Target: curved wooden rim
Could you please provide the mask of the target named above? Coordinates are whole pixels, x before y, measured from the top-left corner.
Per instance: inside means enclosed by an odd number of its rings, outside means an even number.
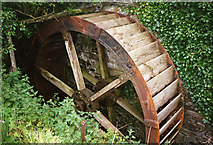
[[[159,125],[157,114],[153,100],[151,94],[145,81],[141,73],[134,62],[125,50],[112,36],[102,29],[97,27],[96,25],[90,22],[86,21],[74,16],[64,17],[57,20],[54,20],[44,25],[42,29],[38,32],[33,41],[32,46],[33,46],[32,50],[37,48],[37,46],[41,45],[48,37],[55,33],[63,32],[64,30],[69,31],[75,31],[89,36],[98,41],[116,55],[130,76],[130,79],[132,82],[138,95],[143,112],[144,116],[144,119],[146,127],[146,143],[159,143],[160,140]],[[160,51],[166,53],[168,59],[168,63],[173,66],[175,71],[175,75],[179,81],[179,85],[181,89],[180,91],[182,92],[182,88],[178,74],[173,63],[171,59],[166,51],[154,35],[143,26],[136,21],[127,16],[121,14],[117,14],[123,17],[127,17],[132,22],[136,22],[140,29],[148,31],[152,38],[157,41],[160,47]],[[182,121],[179,126],[177,130],[180,130],[182,125]],[[180,116],[181,120],[183,120],[183,111]],[[31,60],[31,64],[35,62],[35,60]],[[107,13],[112,13],[111,11]],[[183,103],[183,98],[182,101]]]

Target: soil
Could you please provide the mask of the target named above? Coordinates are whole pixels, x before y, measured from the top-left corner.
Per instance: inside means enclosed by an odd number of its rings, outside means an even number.
[[[212,128],[209,124],[205,124],[202,120],[204,119],[204,116],[198,113],[197,109],[196,108],[193,104],[190,98],[190,96],[185,88],[184,89],[184,94],[185,98],[184,102],[184,119],[182,128],[180,132],[175,141],[175,143],[182,143],[191,145],[192,144],[213,144],[213,130],[210,129]]]

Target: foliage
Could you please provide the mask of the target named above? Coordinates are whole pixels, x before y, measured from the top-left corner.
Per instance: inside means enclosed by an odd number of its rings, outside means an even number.
[[[182,3],[140,3],[140,7],[130,7],[126,9],[127,12],[133,14],[137,15],[142,24],[150,30],[159,39],[163,39],[162,43],[174,62],[181,78],[184,82],[184,85],[189,92],[190,92],[191,98],[195,105],[202,114],[205,115],[206,121],[213,122],[213,114],[212,83],[213,69],[212,65],[213,37],[212,33],[213,27],[213,21],[212,17],[213,13],[213,3]]]
[[[8,143],[26,143],[43,142],[52,143],[50,142],[59,143],[63,142],[74,143],[81,142],[81,122],[86,120],[86,140],[89,144],[90,142],[99,143],[106,143],[125,142],[125,140],[121,139],[118,135],[110,131],[101,134],[99,128],[100,128],[98,123],[93,120],[93,113],[75,111],[74,104],[71,98],[67,98],[60,102],[56,98],[47,102],[44,101],[41,96],[35,97],[37,94],[29,84],[28,76],[22,74],[18,71],[7,74],[4,68],[1,73],[3,79],[2,86],[2,108],[1,113],[2,117],[1,121],[3,142]],[[12,36],[18,38],[30,38],[37,33],[38,29],[42,24],[44,22],[29,24],[27,24],[23,21],[27,19],[32,19],[49,14],[65,11],[72,13],[73,10],[83,3],[65,3],[61,2],[53,3],[24,2],[20,3],[3,3],[2,20],[3,47],[1,55],[5,60],[10,51],[16,47],[8,43],[8,38]],[[86,5],[89,3],[85,3],[82,5]]]
[[[35,18],[49,14],[53,14],[58,12],[67,11],[72,14],[73,9],[77,7],[79,7],[80,3],[69,3],[59,2],[55,3],[39,2],[14,2],[16,3],[4,2],[6,3],[2,3],[2,20],[1,18],[2,26],[3,46],[2,52],[4,55],[9,53],[12,48],[8,43],[8,37],[13,36],[17,37],[18,38],[24,37],[29,38],[33,36],[38,32],[39,28],[43,23],[44,22],[30,24],[26,24],[24,20],[29,19],[35,19]]]
[[[99,125],[93,118],[94,113],[76,111],[75,109],[73,100],[69,98],[65,99],[61,102],[51,100],[46,103],[43,101],[42,97],[35,97],[36,93],[33,89],[29,84],[28,77],[21,75],[20,71],[12,72],[8,75],[3,69],[2,109],[1,112],[2,117],[1,124],[2,122],[3,142],[10,143],[39,143],[43,142],[50,143],[50,142],[59,143],[65,142],[70,143],[76,143],[81,142],[81,122],[86,120],[86,143],[104,143],[127,142],[123,139],[122,139],[116,134],[110,131],[106,133],[101,133]],[[133,138],[132,131],[128,138]]]

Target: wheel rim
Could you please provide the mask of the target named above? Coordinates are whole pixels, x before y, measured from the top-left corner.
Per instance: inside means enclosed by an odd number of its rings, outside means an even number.
[[[160,136],[159,127],[158,114],[154,104],[152,96],[146,82],[134,61],[120,43],[112,36],[104,30],[92,23],[86,20],[84,20],[78,17],[66,17],[58,20],[53,21],[45,25],[39,32],[36,36],[33,42],[33,48],[34,52],[43,44],[48,37],[56,33],[62,32],[63,35],[69,31],[73,31],[81,33],[87,35],[92,38],[98,42],[106,48],[113,52],[114,54],[121,63],[124,69],[128,73],[129,79],[133,84],[138,96],[143,112],[144,117],[144,121],[146,128],[146,143],[160,143]],[[156,41],[160,48],[160,52],[166,54],[167,59],[169,64],[174,68],[174,74],[178,81],[180,91],[181,93],[181,84],[173,63],[171,59],[163,47],[155,37],[144,27],[137,22],[127,17],[130,22],[131,23],[136,23],[138,27],[139,27],[141,31],[147,31],[152,38]],[[181,120],[178,125],[178,132],[182,126],[183,114],[183,106],[181,112],[178,116],[178,120]],[[117,17],[126,17],[126,16],[120,14],[116,14]],[[31,63],[35,63],[35,59],[31,59]],[[111,12],[104,12],[111,15]],[[181,102],[183,102],[183,98],[181,98]]]

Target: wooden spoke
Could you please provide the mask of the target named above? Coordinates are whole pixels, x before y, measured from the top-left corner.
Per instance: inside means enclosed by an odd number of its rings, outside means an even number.
[[[97,47],[99,60],[100,66],[101,75],[102,79],[107,79],[109,76],[109,72],[107,67],[106,58],[105,60],[104,50],[102,46],[101,46],[99,42],[96,41],[96,45]]]
[[[98,81],[98,79],[97,79],[90,74],[84,70],[82,70],[83,76],[83,77],[93,84],[93,85],[97,85],[96,84]]]
[[[124,136],[110,121],[100,112],[96,112],[94,116],[95,119],[107,130],[111,129],[109,130],[116,132],[118,132],[123,138]]]
[[[78,90],[82,90],[85,89],[85,85],[82,73],[78,59],[78,58],[75,48],[72,38],[71,33],[67,31],[65,32],[63,32],[63,37],[65,42],[65,46],[69,57],[70,63],[71,64],[74,76],[77,86]]]
[[[130,104],[128,102],[121,98],[118,98],[116,102],[118,104],[131,114],[143,123],[144,123],[144,120],[140,112]]]
[[[125,78],[122,76],[117,79],[113,81],[109,84],[100,90],[92,96],[90,98],[91,101],[93,101],[100,97],[107,92],[117,86],[127,80],[125,79],[127,78]]]
[[[114,124],[116,123],[116,117],[115,110],[115,106],[113,105],[108,105],[107,108],[108,115],[109,119],[113,125]]]
[[[96,85],[96,84],[98,81],[98,79],[97,79],[90,74],[86,71],[83,69],[82,68],[82,73],[84,78],[88,80],[88,81],[94,85]],[[67,61],[66,60],[66,64],[70,67],[71,67],[70,63]]]
[[[38,69],[40,70],[40,74],[47,80],[57,87],[65,93],[71,97],[72,97],[72,96],[74,92],[74,90],[67,85],[56,77],[50,73],[46,70],[42,68]]]

